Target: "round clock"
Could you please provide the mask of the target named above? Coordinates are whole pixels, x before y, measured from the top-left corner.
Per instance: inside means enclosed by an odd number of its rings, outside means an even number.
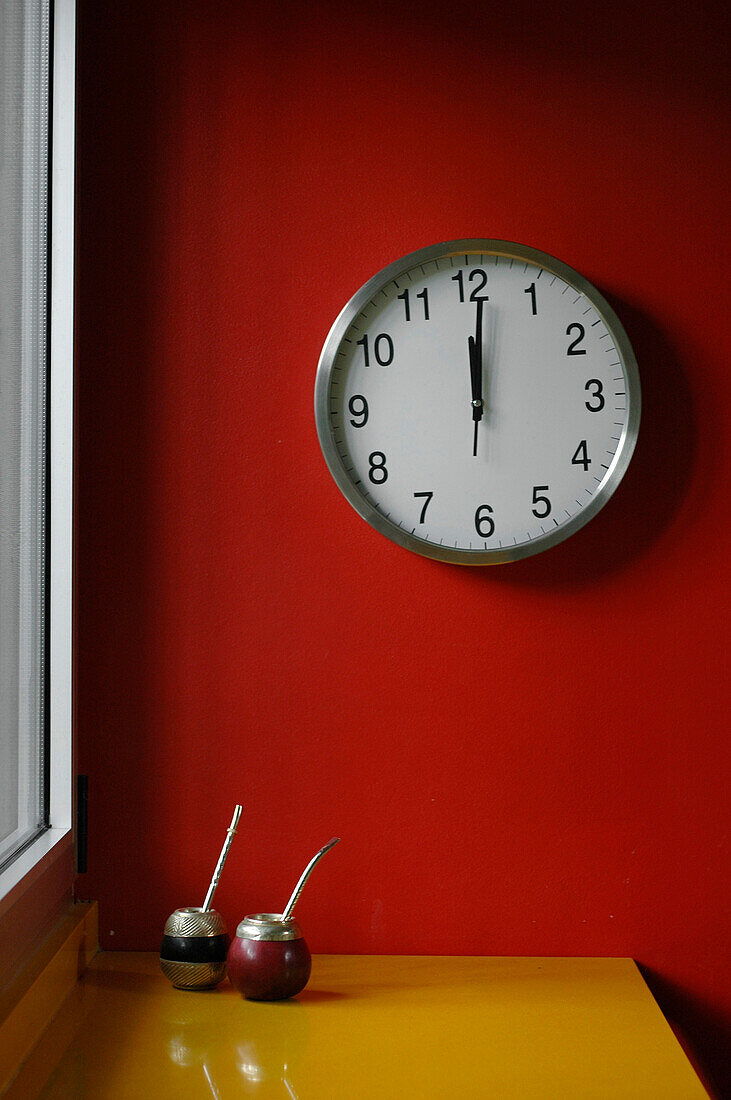
[[[636,440],[640,416],[640,387],[636,362],[625,331],[607,302],[587,280],[563,263],[535,249],[499,240],[460,240],[437,245],[406,255],[370,279],[344,307],[327,337],[318,366],[315,391],[316,423],[322,450],[334,479],[349,502],[374,528],[403,547],[434,559],[465,564],[501,563],[535,554],[567,538],[594,516],[612,495],[628,466]]]

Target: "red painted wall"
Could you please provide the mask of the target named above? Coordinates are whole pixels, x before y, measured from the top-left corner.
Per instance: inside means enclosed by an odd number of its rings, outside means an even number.
[[[314,951],[632,956],[641,963],[663,1006],[681,1025],[701,1066],[721,1081],[731,1002],[726,930],[728,501],[727,179],[724,82],[727,42],[720,3],[695,5],[372,4],[83,3],[80,12],[78,390],[78,728],[80,769],[90,775],[89,869],[79,892],[99,899],[105,947],[154,949],[169,910],[201,902],[236,801],[246,810],[216,901],[232,927],[248,911],[281,908],[308,857],[334,833],[344,839],[317,871],[297,910]],[[320,345],[340,307],[369,276],[412,248],[468,235],[513,239],[550,252],[581,271],[610,299],[633,341],[643,380],[644,416],[637,451],[623,485],[603,512],[572,540],[532,560],[480,571],[447,566],[402,551],[369,528],[342,499],[321,458],[311,408]]]

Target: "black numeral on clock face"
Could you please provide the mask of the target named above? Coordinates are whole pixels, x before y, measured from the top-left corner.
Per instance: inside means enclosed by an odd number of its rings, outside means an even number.
[[[368,475],[370,480],[373,484],[382,484],[388,479],[388,471],[386,467],[386,455],[380,451],[374,451],[369,456],[369,471]]]
[[[536,289],[536,285],[534,281],[529,287],[525,288],[524,293],[529,294],[531,299],[531,311],[533,316],[537,316]]]
[[[532,507],[533,514],[537,519],[546,518],[551,512],[551,503],[549,499],[545,494],[549,489],[548,485],[533,486],[533,505],[538,507]]]
[[[588,470],[591,460],[588,456],[586,440],[582,440],[579,444],[571,460],[572,464],[581,465],[586,473]]]
[[[405,320],[410,323],[411,319],[410,293],[407,287],[402,293],[397,296],[399,300],[403,300],[405,311]],[[428,290],[425,288],[415,296],[423,302],[424,320],[428,321],[430,318],[428,300]]]
[[[385,367],[389,366],[393,362],[394,354],[394,347],[392,338],[387,333],[382,333],[375,337],[373,344],[373,352],[376,361],[380,366]],[[355,344],[363,347],[364,361],[366,367],[370,366],[370,361],[369,338],[367,333]]]
[[[424,524],[427,508],[434,495],[433,491],[427,491],[423,492],[416,492],[413,494],[415,498],[425,498],[421,511],[419,522],[420,524]]]
[[[364,396],[360,394],[355,394],[349,399],[348,408],[353,418],[349,421],[353,427],[361,428],[364,427],[368,420],[369,412],[368,404]]]
[[[573,331],[579,333],[572,342],[568,346],[566,355],[583,355],[587,354],[585,349],[578,346],[583,340],[585,336],[585,330],[582,324],[577,322],[569,325],[566,331],[566,336],[571,336]]]
[[[603,394],[603,387],[602,382],[598,379],[589,379],[585,385],[585,390],[590,393],[596,403],[592,403],[586,400],[585,405],[587,409],[592,412],[599,412],[605,407],[605,400]]]
[[[487,274],[483,269],[477,268],[473,268],[470,272],[468,278],[470,283],[477,281],[475,286],[469,296],[469,301],[477,301],[480,297],[484,300],[488,300],[488,295],[481,294],[487,283]],[[465,303],[465,298],[464,275],[461,269],[452,277],[452,281],[457,282],[459,290],[459,299],[461,303]]]
[[[495,530],[495,525],[492,516],[493,509],[490,505],[485,504],[478,507],[475,513],[475,528],[478,534],[484,539],[491,537]]]

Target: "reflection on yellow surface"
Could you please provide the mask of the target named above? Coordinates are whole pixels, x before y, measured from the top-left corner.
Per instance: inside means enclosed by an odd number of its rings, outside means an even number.
[[[245,1002],[227,982],[209,993],[174,990],[161,974],[155,955],[101,954],[49,1029],[34,1059],[44,1065],[42,1096],[56,1100],[164,1100],[169,1097],[226,1100],[244,1096],[290,1100],[335,1100],[474,1097],[501,1100],[614,1100],[629,1095],[656,1100],[692,1100],[706,1095],[630,959],[536,959],[315,956],[311,984],[295,1001]],[[9,1100],[29,1100],[39,1092],[24,1088]]]
[[[294,1082],[307,1040],[308,1023],[306,1007],[294,1001],[277,1004],[262,1004],[248,1014],[243,1029],[239,1008],[241,999],[226,985],[217,992],[231,1002],[231,1011],[223,1014],[214,1037],[208,1019],[202,1018],[200,1010],[179,1011],[171,1018],[166,1043],[167,1054],[172,1064],[202,1073],[211,1096],[219,1099],[224,1096],[223,1083],[230,1082],[235,1069],[239,1079],[238,1095],[251,1096],[281,1095],[299,1099]]]

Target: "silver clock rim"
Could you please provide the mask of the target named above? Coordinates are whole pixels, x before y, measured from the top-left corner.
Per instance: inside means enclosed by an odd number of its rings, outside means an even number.
[[[641,389],[636,359],[626,332],[615,312],[600,292],[579,272],[547,253],[518,243],[496,239],[469,238],[444,242],[411,252],[380,270],[355,293],[339,313],[325,341],[318,364],[315,387],[315,421],[320,445],[328,467],[339,489],[357,513],[376,530],[398,545],[431,559],[457,564],[482,565],[506,563],[538,554],[562,542],[586,525],[607,503],[623,478],[635,448],[641,415]],[[473,550],[447,547],[417,538],[391,522],[361,495],[349,477],[333,439],[329,410],[330,379],[339,347],[352,321],[380,288],[418,264],[424,264],[450,254],[476,252],[521,259],[538,265],[576,288],[594,307],[612,336],[627,378],[628,417],[613,462],[599,489],[583,509],[559,528],[511,548]]]

